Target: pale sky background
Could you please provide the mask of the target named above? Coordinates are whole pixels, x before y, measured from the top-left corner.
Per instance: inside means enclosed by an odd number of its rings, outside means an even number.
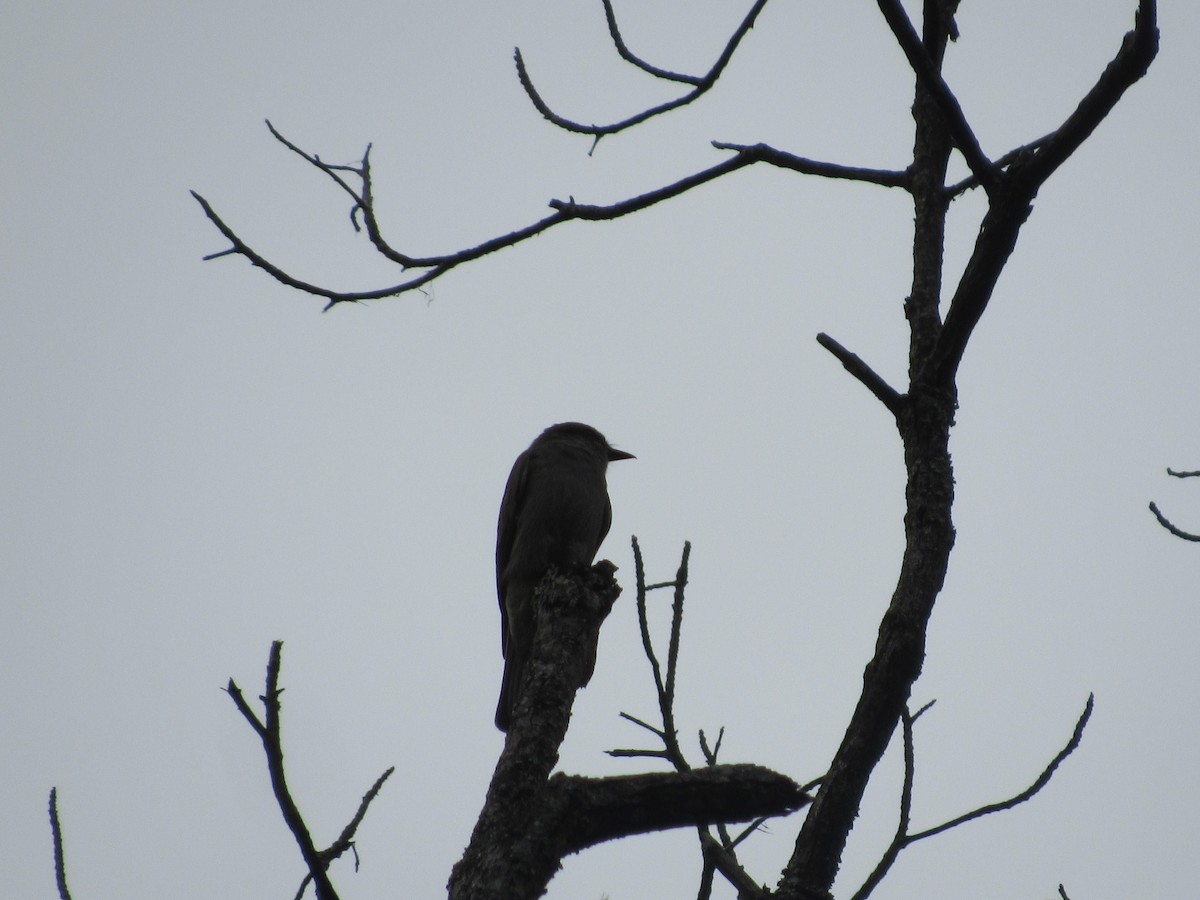
[[[716,90],[698,105],[600,145],[554,130],[527,103],[512,69],[517,44],[549,102],[582,121],[610,121],[675,94],[615,57],[598,0],[491,3],[8,3],[0,17],[0,416],[0,590],[0,897],[53,896],[47,793],[57,784],[75,898],[291,898],[304,868],[272,799],[259,743],[221,689],[231,675],[256,697],[271,640],[284,638],[285,744],[293,791],[320,843],[332,840],[383,768],[398,767],[359,831],[360,872],[344,859],[331,873],[344,898],[437,897],[467,841],[502,741],[491,722],[501,669],[492,560],[496,511],[512,459],[550,422],[586,420],[639,458],[610,470],[615,522],[605,548],[628,591],[605,626],[595,680],[580,697],[561,767],[594,776],[648,768],[601,752],[644,742],[616,713],[654,714],[651,680],[637,641],[629,535],[641,537],[652,580],[671,577],[684,539],[694,542],[677,717],[687,740],[725,725],[724,760],[762,762],[805,782],[823,771],[853,706],[900,560],[903,481],[899,442],[883,408],[813,340],[826,330],[902,386],[911,212],[905,193],[754,168],[620,223],[570,225],[450,274],[429,293],[329,312],[235,258],[200,262],[226,246],[187,193],[196,188],[254,245],[301,277],[355,290],[398,278],[348,226],[345,195],[270,138],[263,118],[324,159],[353,163],[372,141],[379,210],[395,244],[417,254],[444,252],[535,221],[551,197],[614,202],[721,160],[708,140],[767,141],[796,154],[897,169],[909,162],[911,75],[874,3],[770,3]],[[877,897],[1052,899],[1061,881],[1075,900],[1192,896],[1200,879],[1196,603],[1200,548],[1168,536],[1145,508],[1155,498],[1180,526],[1200,531],[1200,484],[1167,478],[1164,467],[1200,468],[1197,170],[1200,6],[1163,3],[1161,57],[1086,145],[1045,187],[962,367],[955,436],[958,540],[913,701],[939,701],[918,726],[916,828],[1021,791],[1067,740],[1091,690],[1097,707],[1081,748],[1035,801],[907,850]],[[1135,0],[965,0],[946,74],[993,157],[1056,126],[1092,84],[1131,25]],[[694,833],[684,830],[612,843],[569,860],[548,893],[555,898],[694,897],[699,865]],[[664,67],[705,70],[749,2],[619,2],[629,45]],[[900,760],[894,745],[872,784],[836,889],[847,897],[870,869],[894,827]],[[754,877],[773,886],[800,823],[777,819],[743,851]],[[953,215],[947,271],[955,279],[978,224],[974,198]]]

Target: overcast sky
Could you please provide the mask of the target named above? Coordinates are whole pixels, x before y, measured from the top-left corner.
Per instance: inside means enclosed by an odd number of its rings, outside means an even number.
[[[613,528],[602,553],[618,564],[626,593],[604,628],[596,677],[578,701],[561,768],[594,776],[648,768],[601,752],[645,742],[617,713],[653,716],[653,692],[635,627],[629,535],[641,538],[651,580],[671,577],[684,540],[694,541],[678,710],[686,746],[725,725],[724,760],[761,762],[805,782],[821,773],[845,729],[901,559],[903,478],[899,441],[884,409],[813,340],[826,330],[899,386],[904,381],[911,208],[903,192],[753,168],[617,224],[572,224],[453,272],[426,293],[328,312],[238,259],[200,260],[227,247],[187,192],[201,191],[247,240],[300,277],[344,289],[371,289],[399,279],[350,228],[345,194],[271,139],[262,119],[326,160],[352,163],[371,141],[380,216],[394,244],[417,255],[449,251],[535,221],[553,197],[610,203],[720,161],[709,140],[765,141],[803,156],[898,169],[909,162],[912,78],[874,4],[770,3],[716,90],[699,104],[599,145],[555,130],[530,107],[512,71],[517,44],[549,103],[584,122],[610,121],[675,94],[617,59],[597,0],[495,3],[9,2],[0,18],[0,497],[0,896],[50,897],[54,890],[46,795],[57,784],[75,898],[292,897],[304,868],[271,797],[260,745],[221,688],[231,676],[256,697],[272,639],[284,639],[285,743],[293,791],[319,842],[329,843],[386,766],[398,767],[359,831],[360,872],[344,859],[331,873],[345,898],[438,897],[468,838],[503,738],[491,723],[502,666],[493,567],[495,516],[512,459],[550,422],[586,420],[639,459],[612,467]],[[1200,532],[1200,483],[1167,478],[1164,467],[1200,468],[1197,173],[1200,6],[1164,3],[1161,57],[1078,154],[1045,187],[962,366],[955,452],[958,538],[914,702],[939,701],[919,723],[914,824],[922,828],[1024,789],[1063,744],[1093,690],[1097,708],[1080,749],[1033,802],[909,849],[877,897],[1053,898],[1061,881],[1075,900],[1189,896],[1200,879],[1196,648],[1199,548],[1168,536],[1145,509],[1153,498],[1181,525]],[[1135,0],[965,1],[946,71],[987,153],[996,156],[1057,126],[1093,82],[1131,27]],[[694,833],[684,830],[613,843],[568,860],[549,897],[694,897],[699,864]],[[630,47],[665,67],[703,72],[749,3],[658,0],[617,5]],[[873,780],[836,889],[847,897],[870,870],[894,827],[901,761],[894,746]],[[784,818],[744,846],[753,877],[774,885],[800,823]],[[953,281],[978,227],[978,197],[954,211],[946,265]]]

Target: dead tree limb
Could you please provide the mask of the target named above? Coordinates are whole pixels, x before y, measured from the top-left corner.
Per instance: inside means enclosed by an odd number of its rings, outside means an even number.
[[[529,670],[481,814],[463,856],[453,869],[449,883],[450,900],[540,897],[565,856],[600,842],[667,828],[753,820],[763,816],[784,815],[802,807],[810,798],[791,779],[757,766],[720,765],[694,770],[599,778],[551,773],[558,760],[558,749],[566,733],[584,659],[589,659],[603,621],[620,591],[611,563],[602,562],[582,574],[548,573],[535,593],[538,618]]]
[[[906,710],[902,718],[905,768],[905,773],[900,802],[900,815],[896,834],[870,876],[853,896],[852,900],[865,900],[882,881],[902,850],[921,840],[940,834],[989,814],[1009,810],[1031,799],[1047,785],[1063,761],[1077,749],[1094,707],[1094,696],[1090,694],[1083,711],[1075,726],[1071,737],[1036,779],[1027,788],[1007,799],[981,806],[941,824],[916,832],[910,832],[909,828],[915,770],[914,723],[933,703],[927,704],[912,715]]]
[[[514,59],[519,80],[532,104],[545,119],[563,130],[594,137],[593,149],[601,137],[621,132],[654,117],[690,104],[710,90],[718,81],[742,40],[753,27],[767,0],[757,0],[727,42],[723,50],[707,73],[702,76],[692,76],[671,72],[654,66],[633,55],[626,46],[619,30],[610,0],[602,0],[611,37],[621,57],[641,70],[658,78],[691,85],[693,89],[673,100],[648,108],[619,121],[603,125],[589,125],[569,119],[554,112],[542,98],[534,86],[519,48],[514,51]]]
[[[52,835],[53,849],[56,884],[60,900],[72,900],[66,878],[63,838],[57,803],[57,787],[51,789],[49,797],[49,813]]]
[[[1200,542],[1200,535],[1185,531],[1172,523],[1161,511],[1155,502],[1151,501],[1148,507],[1162,527],[1175,536],[1191,542]],[[1200,471],[1177,471],[1168,467],[1166,471],[1169,476],[1177,478],[1183,478],[1200,477]]]
[[[287,784],[283,758],[281,727],[281,711],[279,679],[281,664],[282,641],[274,641],[271,647],[268,661],[265,693],[260,697],[265,709],[265,716],[261,720],[245,699],[239,687],[231,678],[225,689],[239,711],[258,735],[263,745],[273,790],[281,812],[300,849],[307,871],[296,896],[300,898],[309,880],[314,884],[318,900],[337,900],[338,896],[328,876],[329,865],[348,850],[354,849],[354,835],[370,804],[395,768],[388,768],[363,797],[355,814],[332,845],[324,850],[318,850]]]

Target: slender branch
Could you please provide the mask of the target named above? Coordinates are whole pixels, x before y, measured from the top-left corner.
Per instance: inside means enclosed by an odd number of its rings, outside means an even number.
[[[1168,475],[1174,477],[1181,478],[1196,477],[1200,477],[1200,471],[1177,471],[1168,467],[1166,470]]]
[[[1155,516],[1160,524],[1173,535],[1185,540],[1195,542],[1200,542],[1200,535],[1190,533],[1180,529],[1168,520],[1161,512],[1155,502],[1151,501],[1149,505],[1149,509]]]
[[[368,806],[375,798],[386,781],[394,773],[394,767],[389,767],[375,782],[362,799],[354,816],[333,844],[321,853],[324,863],[326,867],[349,850],[355,854],[355,871],[358,871],[358,855],[354,840],[355,832],[365,816]],[[306,887],[312,880],[311,873],[305,875],[295,896],[296,900],[300,900]]]
[[[667,679],[663,699],[667,709],[673,713],[669,720],[664,719],[664,723],[673,734],[674,730],[673,709],[680,643],[685,589],[688,582],[688,565],[691,548],[690,541],[685,541],[680,564],[677,570],[672,605],[672,615],[668,649]]]
[[[912,714],[906,706],[901,716],[904,764],[905,768],[900,801],[900,807],[896,833],[875,868],[851,900],[865,900],[882,881],[907,843],[910,819],[915,770],[914,725],[916,720],[933,702],[919,709],[916,714]]]
[[[405,281],[370,291],[337,291],[307,282],[293,276],[250,247],[216,212],[209,202],[195,190],[191,192],[208,218],[231,244],[230,248],[205,256],[206,260],[239,254],[280,282],[299,291],[328,299],[326,310],[340,303],[380,299],[396,296],[422,287],[459,265],[530,239],[555,226],[571,220],[611,220],[636,212],[685,192],[758,161],[751,156],[736,155],[721,163],[649,192],[608,205],[582,205],[570,200],[551,200],[549,204],[555,212],[527,226],[458,251],[438,256],[420,257],[407,256],[390,249],[384,254],[394,261],[404,258],[406,267],[427,269]],[[368,192],[364,191],[363,209],[369,232],[375,232],[373,202]]]
[[[318,900],[337,900],[338,896],[329,879],[326,869],[328,864],[314,845],[308,829],[286,783],[281,740],[280,717],[280,696],[282,692],[278,685],[281,663],[282,641],[272,642],[268,663],[265,694],[260,698],[265,706],[265,719],[260,721],[245,701],[238,686],[231,679],[226,689],[241,713],[251,723],[262,742],[267,759],[272,786],[281,812],[299,847],[309,873],[312,877]]]
[[[428,256],[414,256],[395,249],[383,238],[376,215],[370,171],[369,146],[359,167],[330,165],[291,142],[268,121],[269,132],[283,145],[335,181],[354,201],[350,215],[357,230],[356,214],[361,213],[368,238],[381,255],[405,269],[423,270],[398,283],[368,291],[338,291],[300,279],[273,263],[243,240],[198,191],[191,192],[207,217],[229,242],[231,247],[203,256],[206,261],[236,255],[243,256],[278,282],[299,291],[327,299],[326,310],[341,303],[383,299],[418,290],[458,266],[533,238],[553,227],[572,220],[607,221],[628,215],[665,201],[752,164],[761,162],[807,174],[872,183],[891,187],[904,186],[906,175],[902,172],[851,167],[800,158],[763,144],[743,145],[714,142],[715,148],[735,151],[731,158],[648,192],[606,205],[576,203],[574,198],[550,200],[548,205],[555,211],[529,225],[454,252]],[[348,171],[360,178],[362,189],[356,192],[341,175]]]
[[[1128,88],[1144,76],[1158,51],[1159,41],[1155,0],[1139,0],[1133,29],[1124,35],[1121,47],[1095,83],[1068,118],[1053,132],[1042,140],[1035,153],[1030,156],[1022,167],[1021,177],[1030,183],[1034,191],[1070,157],[1112,110]]]
[[[702,851],[705,861],[721,873],[738,892],[739,900],[743,898],[766,898],[770,896],[763,886],[755,882],[742,866],[738,863],[716,839],[706,832],[702,832],[700,838]]]
[[[658,78],[698,86],[703,82],[701,77],[677,73],[654,66],[638,57],[630,51],[624,41],[619,29],[611,0],[602,0],[610,35],[615,47],[622,58],[643,71]]]
[[[824,333],[819,333],[816,340],[840,361],[846,370],[862,383],[894,415],[897,414],[904,398],[858,356],[852,353],[830,336]]]
[[[662,725],[660,730],[628,714],[621,714],[627,719],[655,733],[663,741],[663,751],[631,751],[609,752],[615,756],[642,756],[667,758],[680,773],[692,770],[679,746],[673,711],[674,689],[678,657],[678,643],[682,617],[683,591],[686,584],[688,559],[690,555],[690,542],[685,542],[681,562],[675,581],[660,584],[659,587],[674,587],[671,633],[669,640],[667,670],[665,678],[650,635],[647,607],[648,588],[645,583],[645,571],[639,543],[635,535],[631,540],[634,554],[637,596],[636,603],[640,630],[644,652],[651,666]]]
[[[651,667],[657,697],[661,698],[664,692],[664,685],[661,673],[661,667],[653,648],[652,638],[650,632],[647,611],[647,599],[648,589],[645,583],[644,561],[637,536],[633,536],[631,540],[635,563],[636,597],[636,606],[643,649]],[[651,726],[627,713],[620,713],[623,717],[655,733],[666,742],[666,732]]]
[[[913,724],[933,703],[927,704],[912,715],[906,708],[902,715],[905,772],[900,801],[900,812],[896,833],[874,870],[854,895],[852,900],[865,900],[882,881],[902,851],[915,842],[944,832],[990,813],[1011,809],[1031,798],[1048,783],[1059,766],[1078,746],[1094,706],[1094,695],[1089,695],[1085,708],[1075,727],[1071,738],[1029,788],[1006,800],[981,807],[940,825],[917,833],[909,832],[915,765]]]
[[[1029,787],[1017,794],[1005,800],[985,805],[932,828],[910,835],[907,840],[908,844],[942,833],[965,823],[993,813],[1010,809],[1032,798],[1049,782],[1062,762],[1078,748],[1085,728],[1092,714],[1094,706],[1094,694],[1089,694],[1084,710],[1077,722],[1070,740]]]
[[[911,23],[899,0],[877,0],[880,9],[917,77],[936,102],[954,142],[974,176],[990,194],[998,187],[1002,177],[1001,171],[984,154],[957,99],[943,78],[939,68],[931,58],[925,45]]]
[[[679,744],[673,709],[684,603],[691,543],[685,542],[680,564],[673,581],[647,585],[640,545],[635,535],[632,540],[637,588],[637,611],[644,652],[651,666],[662,724],[661,729],[622,711],[621,716],[656,735],[664,743],[661,750],[624,749],[607,751],[611,756],[665,759],[683,776],[694,776],[697,772],[687,760]],[[713,837],[706,824],[698,824],[697,829],[702,848],[703,862],[698,898],[711,897],[714,870],[719,871],[738,888],[740,897],[760,896],[762,891],[740,864],[735,848],[760,826],[765,818],[761,815],[736,839],[731,838],[723,820],[711,820],[719,837]],[[646,596],[651,589],[673,587],[672,613],[665,679],[650,633]],[[708,772],[726,768],[718,764],[718,755],[725,730],[721,727],[715,746],[710,747],[703,729],[699,733],[699,744],[706,763]],[[811,802],[807,789],[801,789],[804,803]],[[754,886],[752,895],[745,892],[747,884]]]
[[[1127,89],[1145,74],[1158,49],[1158,33],[1154,0],[1139,0],[1134,29],[1125,35],[1120,49],[1074,112],[1054,131],[1037,141],[1032,152],[1019,154],[1008,168],[1004,191],[989,191],[989,206],[974,247],[954,295],[936,347],[925,367],[925,377],[934,383],[945,384],[958,367],[969,338],[991,299],[997,280],[1015,246],[1018,235],[1032,208],[1032,201],[1043,183],[1088,137],[1113,108]]]
[[[553,124],[569,132],[590,135],[596,139],[625,130],[656,116],[689,104],[707,92],[714,86],[728,64],[741,41],[753,26],[767,0],[757,0],[727,42],[722,52],[706,74],[699,77],[681,75],[651,66],[629,53],[616,27],[615,18],[608,1],[604,0],[610,33],[621,56],[639,68],[657,77],[693,85],[693,90],[675,99],[644,110],[620,121],[604,125],[588,125],[564,117],[554,112],[538,93],[529,75],[520,48],[515,49],[514,56],[518,77],[531,102],[541,115]]]
[[[711,141],[712,146],[717,149],[734,151],[754,162],[763,162],[779,167],[805,174],[836,179],[866,182],[886,187],[906,188],[909,182],[908,174],[904,171],[856,167],[814,160],[782,151],[763,143],[744,144],[721,141]]]
[[[71,900],[66,878],[62,831],[57,806],[57,787],[52,787],[49,797],[49,814],[51,826],[56,883],[60,900]]]
[[[276,129],[269,119],[265,119],[265,123],[272,136],[290,150],[326,174],[346,192],[355,202],[355,207],[363,207],[364,199],[362,195],[354,190],[338,173],[343,171],[352,173],[363,179],[367,167],[372,144],[368,144],[360,167],[328,164],[322,161],[317,155],[308,153],[292,142]]]

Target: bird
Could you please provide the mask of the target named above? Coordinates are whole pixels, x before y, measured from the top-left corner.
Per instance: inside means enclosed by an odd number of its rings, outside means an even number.
[[[635,458],[632,454],[612,447],[598,430],[580,422],[567,422],[549,426],[517,457],[508,479],[499,512],[496,549],[496,579],[501,618],[502,653],[505,660],[503,680],[495,717],[496,728],[508,732],[532,648],[536,619],[533,592],[550,566],[566,569],[590,565],[611,526],[611,504],[605,480],[609,462]]]

